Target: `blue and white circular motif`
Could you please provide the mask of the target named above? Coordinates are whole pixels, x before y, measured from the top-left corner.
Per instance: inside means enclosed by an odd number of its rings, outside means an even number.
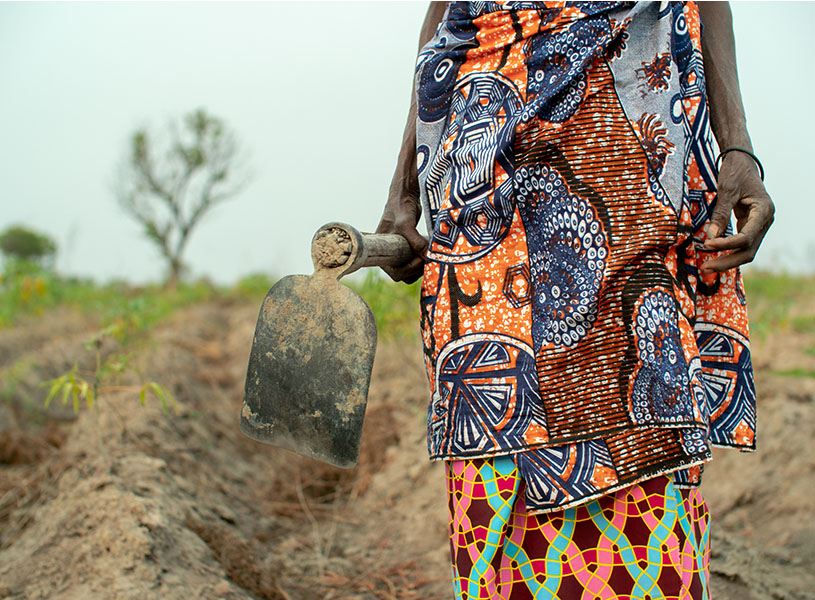
[[[526,229],[529,252],[532,289],[532,335],[537,350],[545,344],[572,347],[588,334],[598,315],[598,295],[604,276],[608,252],[605,233],[593,206],[586,200],[571,192],[560,173],[549,165],[523,166],[516,170],[515,179],[518,204]]]
[[[687,455],[692,456],[707,453],[709,450],[708,436],[707,431],[703,428],[687,428],[681,430],[681,443],[684,451]]]
[[[671,48],[673,59],[677,64],[680,73],[684,73],[687,68],[694,50],[693,47],[687,20],[684,13],[684,7],[679,3],[671,5],[674,30],[671,39]]]
[[[432,123],[445,118],[449,109],[451,95],[457,81],[459,69],[465,60],[468,50],[478,45],[476,40],[477,26],[470,20],[452,18],[455,11],[451,11],[451,18],[441,24],[434,38],[423,47],[417,59],[417,106],[418,118],[425,123]]]
[[[633,328],[638,364],[633,374],[634,380],[631,397],[634,422],[640,424],[693,422],[694,418],[690,370],[683,351],[677,319],[676,300],[664,290],[654,289],[644,292],[633,314]]]
[[[418,78],[417,109],[419,118],[423,121],[428,123],[436,121],[445,117],[449,108],[450,99],[457,77],[459,69],[464,59],[464,53],[455,51],[439,52],[428,51],[426,57],[420,56],[420,64],[418,68]]]
[[[527,84],[528,102],[521,119],[527,121],[536,115],[545,120],[558,123],[566,121],[574,115],[586,95],[588,85],[584,67],[592,61],[600,45],[597,40],[609,35],[610,28],[605,18],[584,18],[574,23],[565,31],[553,33],[543,33],[532,37],[526,47],[528,70]]]
[[[649,189],[653,198],[659,202],[663,206],[676,210],[671,203],[670,199],[665,192],[656,174],[649,164],[647,169]]]

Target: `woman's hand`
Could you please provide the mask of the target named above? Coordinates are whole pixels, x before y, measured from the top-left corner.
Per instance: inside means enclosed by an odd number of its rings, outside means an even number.
[[[724,156],[717,183],[718,197],[707,233],[706,249],[717,251],[731,251],[701,265],[702,272],[721,272],[752,261],[768,229],[773,221],[774,206],[759,176],[755,162],[749,155],[733,149]],[[710,107],[711,126],[720,148],[742,147],[752,151],[738,79],[731,11],[728,2],[698,2],[697,7],[704,27],[701,40],[704,63],[706,88]],[[737,234],[724,238],[720,238],[730,220],[731,213],[735,214],[737,222]]]
[[[422,276],[425,254],[429,243],[418,231],[416,227],[421,214],[420,202],[418,195],[418,182],[406,182],[395,179],[391,186],[388,200],[376,231],[378,233],[396,233],[405,237],[413,250],[415,256],[404,265],[396,267],[381,267],[394,281],[403,281],[411,284]]]
[[[732,251],[727,254],[705,262],[701,268],[703,272],[721,272],[751,262],[754,258],[759,247],[774,218],[775,208],[759,176],[755,163],[751,156],[733,149],[724,156],[717,183],[718,197],[707,233],[706,249],[720,251]],[[730,221],[731,212],[736,215],[737,233],[728,237],[719,237]]]

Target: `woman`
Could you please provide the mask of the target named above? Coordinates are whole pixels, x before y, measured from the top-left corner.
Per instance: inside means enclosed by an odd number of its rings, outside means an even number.
[[[773,205],[764,188],[762,168],[752,150],[738,86],[730,12],[726,3],[538,2],[431,3],[422,31],[414,96],[397,168],[378,231],[402,233],[417,255],[409,264],[387,272],[395,279],[410,282],[423,275],[421,306],[423,343],[432,396],[427,420],[430,457],[447,463],[454,582],[456,598],[708,598],[708,513],[697,487],[712,445],[754,449],[755,405],[744,298],[738,266],[751,260],[772,221]],[[431,237],[429,243],[415,230],[423,207]],[[711,125],[721,151],[715,159],[710,132]],[[737,234],[729,226],[731,211],[737,216]]]

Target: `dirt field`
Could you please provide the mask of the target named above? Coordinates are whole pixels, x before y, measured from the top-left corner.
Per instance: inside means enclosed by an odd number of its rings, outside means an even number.
[[[179,414],[164,414],[155,398],[142,407],[132,390],[110,391],[98,400],[98,411],[83,409],[77,417],[62,407],[43,411],[40,383],[92,358],[82,344],[96,329],[92,318],[69,311],[54,312],[0,333],[0,373],[5,401],[0,404],[0,598],[120,599],[383,599],[427,600],[451,598],[442,465],[428,463],[424,442],[426,383],[418,340],[380,344],[370,396],[360,465],[352,471],[340,471],[252,441],[238,431],[238,413],[257,306],[221,301],[189,308],[162,322],[138,351],[143,376],[168,386],[178,398]],[[753,345],[759,393],[760,451],[749,456],[723,450],[707,468],[703,490],[713,515],[712,553],[713,590],[716,600],[815,598],[815,491],[813,485],[815,378],[780,376],[779,371],[815,372],[812,336],[774,331]]]

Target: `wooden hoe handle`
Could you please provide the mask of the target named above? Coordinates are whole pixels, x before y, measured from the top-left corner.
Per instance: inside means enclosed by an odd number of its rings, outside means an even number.
[[[398,234],[376,234],[362,233],[348,224],[333,222],[322,226],[313,236],[311,251],[315,274],[326,271],[339,278],[363,267],[380,266],[396,266],[408,262],[413,256],[413,252],[406,239]]]

